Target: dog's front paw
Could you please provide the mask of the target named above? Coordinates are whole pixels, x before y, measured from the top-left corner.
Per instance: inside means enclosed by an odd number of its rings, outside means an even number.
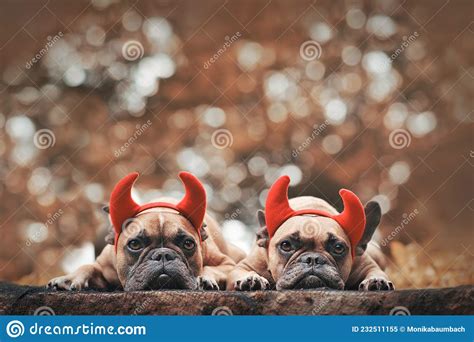
[[[48,282],[47,287],[52,289],[59,290],[65,290],[72,291],[81,290],[89,288],[89,283],[88,278],[73,273],[71,274],[54,278]]]
[[[218,283],[213,279],[205,276],[199,276],[197,279],[198,284],[198,288],[199,290],[214,291],[218,291],[219,289]]]
[[[360,283],[359,287],[359,291],[381,291],[394,290],[394,286],[392,282],[384,278],[372,277],[367,279],[366,279]]]
[[[238,280],[234,283],[234,289],[238,291],[246,291],[265,290],[269,290],[270,288],[270,284],[267,279],[256,274],[251,274],[245,278]]]

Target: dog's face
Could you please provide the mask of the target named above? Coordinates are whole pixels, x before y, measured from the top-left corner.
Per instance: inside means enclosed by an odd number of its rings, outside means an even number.
[[[298,216],[291,218],[282,224],[269,243],[269,269],[276,282],[277,289],[303,289],[323,287],[342,289],[350,273],[352,263],[350,251],[350,242],[340,226],[334,220],[324,217]]]
[[[203,261],[199,237],[195,229],[187,219],[173,211],[159,208],[147,210],[141,213],[126,226],[119,238],[117,246],[116,268],[123,287],[126,291],[164,289],[197,289],[197,278],[203,269]]]
[[[351,254],[351,247],[349,238],[337,222],[327,217],[309,216],[296,216],[289,219],[280,226],[273,237],[268,242],[268,235],[260,236],[259,245],[268,248],[268,267],[276,284],[276,289],[310,289],[323,287],[342,290],[351,272],[353,261]],[[375,230],[380,220],[380,206],[374,202],[370,202],[366,207],[367,224],[363,238],[357,247],[356,254],[359,255],[363,253]]]

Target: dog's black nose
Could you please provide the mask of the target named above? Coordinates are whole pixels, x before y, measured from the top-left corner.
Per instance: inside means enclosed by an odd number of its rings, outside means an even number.
[[[152,253],[151,259],[158,261],[165,261],[163,262],[175,260],[177,257],[176,253],[170,249],[165,248],[161,248],[156,250]]]
[[[326,259],[322,256],[318,254],[306,254],[302,256],[301,257],[300,261],[309,265],[313,266],[326,264]]]

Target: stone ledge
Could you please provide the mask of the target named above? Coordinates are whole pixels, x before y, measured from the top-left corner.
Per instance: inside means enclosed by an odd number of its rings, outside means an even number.
[[[71,292],[57,292],[38,287],[21,286],[9,283],[0,283],[0,315],[31,315],[40,307],[49,307],[58,315],[201,315],[222,314],[246,315],[387,315],[394,307],[406,307],[412,315],[459,315],[474,314],[474,286],[461,286],[453,288],[415,290],[406,290],[387,292],[330,291],[326,290],[302,291],[229,292],[170,291],[124,292],[99,292],[93,291]]]

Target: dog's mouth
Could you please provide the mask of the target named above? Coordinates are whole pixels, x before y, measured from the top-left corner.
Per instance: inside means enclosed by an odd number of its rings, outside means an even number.
[[[305,290],[312,289],[325,288],[341,290],[344,289],[344,282],[340,277],[318,270],[311,269],[307,271],[299,273],[298,275],[293,277],[290,281],[286,280],[286,281],[277,282],[277,290],[279,286],[282,289],[300,289]]]
[[[301,279],[295,283],[294,288],[295,289],[312,289],[317,288],[328,287],[324,281],[319,277],[318,276],[313,274],[309,274]]]
[[[178,266],[166,266],[161,263],[156,262],[152,262],[140,269],[140,271],[135,273],[127,282],[125,288],[127,291],[140,290],[192,290],[196,288],[197,284],[196,278],[190,274],[187,268]]]
[[[161,269],[161,270],[153,275],[147,282],[148,287],[152,290],[165,290],[178,289],[182,289],[184,285],[182,281],[178,281],[183,277],[176,277],[176,275],[171,274],[167,273],[165,269]]]

